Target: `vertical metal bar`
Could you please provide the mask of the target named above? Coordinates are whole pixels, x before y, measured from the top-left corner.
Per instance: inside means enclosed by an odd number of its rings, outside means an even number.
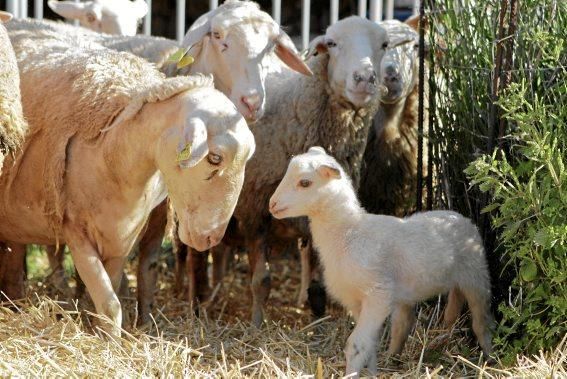
[[[144,19],[144,34],[147,35],[151,35],[152,12],[152,0],[146,0],[147,5],[148,7],[148,11]]]
[[[423,153],[424,109],[424,94],[425,64],[424,60],[425,48],[425,32],[424,28],[425,14],[425,0],[420,0],[419,27],[419,91],[418,114],[418,145],[417,164],[416,209],[418,212],[422,210],[423,184]]]
[[[185,14],[186,4],[185,0],[177,0],[176,13],[176,33],[177,41],[181,43],[185,34]]]
[[[337,22],[339,17],[339,0],[330,0],[330,24],[333,24]]]
[[[427,196],[427,210],[433,210],[433,200],[434,196],[433,189],[433,178],[434,152],[433,141],[436,135],[434,137],[434,129],[436,117],[436,85],[434,71],[435,73],[435,46],[432,35],[436,32],[432,26],[429,31],[430,43],[430,47],[429,56],[430,62],[428,70],[429,96],[428,94],[428,110],[429,114],[428,121],[427,144],[428,144],[427,159],[427,176],[426,180]],[[433,25],[434,19],[430,19],[430,25]]]
[[[394,0],[386,0],[386,8],[385,19],[390,20],[394,18]]]
[[[81,23],[77,20],[73,20],[71,23],[75,26],[79,26],[80,24]],[[77,3],[78,3],[81,1],[79,0],[73,0]]]
[[[382,20],[382,0],[370,0],[370,19],[371,21],[378,22]]]
[[[19,4],[19,0],[7,0],[7,12],[11,13],[15,18],[18,18],[19,16],[19,10],[18,12]]]
[[[413,15],[417,15],[419,11],[419,1],[421,0],[414,0],[413,10],[412,11]]]
[[[209,9],[212,10],[217,8],[218,6],[218,0],[209,0]]]
[[[276,23],[281,24],[281,0],[272,0],[272,16]]]
[[[307,49],[309,45],[310,33],[310,0],[302,0],[302,45],[303,49]]]
[[[34,17],[37,19],[43,19],[43,1],[41,0],[34,0]]]
[[[28,14],[28,5],[27,0],[20,0],[19,11],[19,18],[27,18]]]
[[[367,0],[359,0],[358,5],[358,16],[366,18],[367,16]]]

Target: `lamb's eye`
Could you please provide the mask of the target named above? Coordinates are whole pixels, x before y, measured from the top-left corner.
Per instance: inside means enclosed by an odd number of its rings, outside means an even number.
[[[388,42],[384,42],[382,45],[382,49],[384,49],[384,50],[388,48]]]
[[[219,165],[222,161],[222,156],[213,153],[209,153],[207,158],[208,162],[212,165]]]
[[[214,32],[212,33],[214,38],[217,39],[221,39],[221,34],[218,32]]]
[[[86,16],[87,21],[90,23],[92,23],[96,21],[96,17],[91,13],[88,13]]]
[[[332,40],[327,40],[326,44],[328,48],[331,48],[336,47],[336,43]]]
[[[306,179],[303,179],[299,181],[299,186],[303,188],[308,188],[312,183],[311,181]]]

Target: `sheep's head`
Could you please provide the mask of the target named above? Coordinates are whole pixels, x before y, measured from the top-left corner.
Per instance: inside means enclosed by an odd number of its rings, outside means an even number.
[[[273,216],[278,219],[293,217],[308,216],[316,214],[318,210],[326,208],[325,203],[329,201],[333,195],[341,191],[348,179],[340,166],[334,158],[326,154],[323,148],[315,146],[310,148],[307,153],[296,156],[290,161],[285,175],[270,200],[270,211]]]
[[[213,247],[221,241],[235,207],[243,184],[245,165],[255,150],[254,138],[244,119],[229,100],[220,92],[212,88],[201,88],[177,95],[177,111],[171,113],[173,127],[164,133],[160,141],[156,159],[158,167],[162,174],[171,200],[179,220],[179,235],[183,242],[200,251]]]
[[[136,34],[139,20],[143,18],[148,11],[148,7],[144,0],[134,0],[133,2],[129,0],[96,0],[81,2],[76,2],[71,0],[63,1],[50,0],[47,5],[56,13],[68,19],[78,20],[82,26],[98,32],[110,34],[125,35],[132,36]]]
[[[268,56],[272,51],[289,67],[304,74],[312,73],[299,56],[290,38],[268,14],[260,10],[256,3],[240,1],[226,1],[224,4],[200,17],[191,27],[185,36],[182,46],[196,59],[191,70],[213,74],[216,87],[230,98],[244,117],[251,122],[258,120],[263,114],[265,101],[265,80]]]
[[[414,89],[418,82],[418,42],[419,36],[411,27],[397,20],[390,20],[382,22],[382,26],[387,30],[392,47],[388,49],[382,60],[380,67],[380,80],[387,90],[387,94],[383,94],[381,101],[390,104],[395,103],[406,96]]]
[[[329,54],[328,75],[329,84],[333,92],[347,100],[358,108],[364,107],[380,97],[378,72],[383,55],[388,47],[389,42],[387,32],[379,25],[364,18],[352,16],[339,21],[328,28],[325,35],[317,37],[311,42],[308,55]]]

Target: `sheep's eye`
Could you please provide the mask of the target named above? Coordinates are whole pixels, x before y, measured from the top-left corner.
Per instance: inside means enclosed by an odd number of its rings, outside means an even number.
[[[336,43],[332,40],[328,40],[326,43],[327,47],[330,48],[336,47]]]
[[[387,49],[388,47],[388,42],[384,42],[382,45],[382,49]]]
[[[299,181],[299,186],[303,188],[308,188],[312,183],[311,181],[306,179],[303,179]]]
[[[207,158],[208,162],[212,165],[219,165],[222,161],[222,156],[210,152]]]
[[[89,13],[86,16],[88,22],[91,23],[95,22],[96,18],[93,14]]]
[[[212,33],[214,38],[217,39],[221,39],[221,34],[218,32],[214,32]]]

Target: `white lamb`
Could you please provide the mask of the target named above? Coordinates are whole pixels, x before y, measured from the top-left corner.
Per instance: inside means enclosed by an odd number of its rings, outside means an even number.
[[[132,2],[129,0],[97,0],[81,2],[71,1],[62,1],[50,0],[48,5],[54,12],[67,19],[78,20],[83,27],[102,33],[131,36],[136,35],[138,23],[148,13],[148,7],[145,0],[135,0]]]
[[[345,349],[347,374],[358,373],[367,365],[371,374],[376,372],[376,345],[384,321],[392,313],[392,330],[388,354],[396,354],[401,351],[414,322],[414,304],[440,293],[451,291],[445,315],[446,322],[454,322],[466,298],[472,314],[473,329],[485,354],[491,354],[491,336],[488,326],[491,319],[489,312],[490,289],[489,276],[482,241],[476,228],[470,220],[453,211],[435,211],[419,213],[403,219],[395,217],[369,214],[361,208],[350,180],[340,165],[320,147],[311,147],[307,153],[294,157],[289,164],[287,172],[270,200],[270,211],[277,219],[305,216],[309,218],[313,241],[320,254],[326,285],[329,292],[353,314],[357,324],[349,338]]]

